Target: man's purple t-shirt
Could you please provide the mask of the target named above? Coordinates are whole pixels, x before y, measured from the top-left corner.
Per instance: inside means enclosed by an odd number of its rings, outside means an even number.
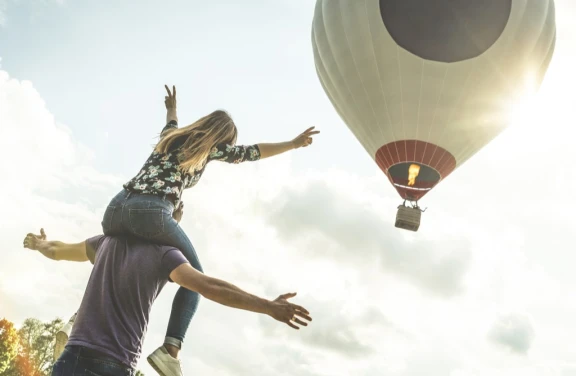
[[[135,368],[141,353],[152,304],[169,279],[169,275],[176,267],[188,262],[181,252],[173,247],[155,245],[133,237],[117,236],[119,237],[97,236],[86,240],[86,252],[94,267],[90,276],[85,293],[67,344],[84,346],[104,353],[131,367]]]

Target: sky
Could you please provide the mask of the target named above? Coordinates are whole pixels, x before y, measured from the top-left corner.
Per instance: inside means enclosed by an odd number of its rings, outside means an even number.
[[[397,230],[393,224],[399,197],[377,166],[339,118],[321,88],[315,73],[310,36],[314,2],[309,0],[247,1],[147,1],[0,0],[0,146],[3,150],[0,231],[0,316],[20,324],[29,316],[46,320],[71,317],[80,303],[92,265],[51,261],[21,247],[25,234],[44,226],[49,238],[75,243],[101,232],[100,222],[107,203],[141,167],[165,121],[164,84],[177,85],[180,121],[186,124],[219,107],[229,110],[239,128],[239,143],[287,141],[312,125],[321,130],[312,146],[254,163],[235,165],[212,163],[199,184],[185,193],[186,211],[181,224],[193,242],[206,274],[229,281],[251,293],[271,299],[285,292],[298,291],[294,302],[308,307],[315,321],[298,332],[268,317],[227,308],[203,298],[190,328],[181,354],[184,373],[220,376],[269,375],[333,376],[414,376],[418,375],[475,376],[576,376],[576,324],[576,277],[573,239],[576,205],[568,195],[576,184],[576,150],[573,139],[576,110],[573,89],[576,84],[576,2],[556,0],[558,37],[555,55],[539,93],[517,109],[511,126],[427,195],[420,204],[427,208],[418,233]],[[162,342],[176,285],[166,286],[153,308],[139,369],[155,375],[144,358]]]

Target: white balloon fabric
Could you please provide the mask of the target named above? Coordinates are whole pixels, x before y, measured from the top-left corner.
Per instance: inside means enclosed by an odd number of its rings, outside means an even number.
[[[316,70],[322,86],[336,110],[355,136],[387,176],[402,198],[416,202],[441,181],[493,139],[508,125],[510,106],[524,90],[529,81],[536,89],[540,86],[553,54],[556,37],[554,0],[317,0],[312,29],[312,38]]]

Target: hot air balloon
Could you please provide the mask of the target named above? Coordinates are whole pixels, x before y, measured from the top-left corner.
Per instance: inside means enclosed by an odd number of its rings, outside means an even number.
[[[416,231],[420,227],[421,211],[418,201],[444,179],[503,131],[508,124],[511,105],[525,89],[529,81],[536,90],[541,83],[553,55],[556,37],[554,0],[317,0],[312,27],[312,41],[316,71],[322,86],[338,114],[384,173],[405,202],[397,208],[396,227]]]

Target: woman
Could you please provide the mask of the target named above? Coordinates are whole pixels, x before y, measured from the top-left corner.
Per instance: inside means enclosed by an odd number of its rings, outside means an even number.
[[[139,173],[123,186],[123,190],[112,199],[104,215],[102,223],[104,234],[109,235],[131,234],[158,243],[173,246],[181,250],[193,267],[202,272],[202,268],[192,244],[173,216],[174,212],[181,212],[182,206],[181,196],[184,189],[193,187],[200,179],[208,163],[215,160],[233,163],[258,160],[312,144],[312,136],[319,133],[311,127],[291,141],[279,143],[264,143],[248,146],[236,146],[237,128],[227,112],[217,110],[185,127],[178,129],[176,109],[176,90],[174,86],[172,92],[165,86],[168,95],[164,98],[167,111],[167,124],[160,134],[160,140]],[[149,356],[148,360],[155,369],[165,376],[181,375],[179,363],[176,359],[189,324],[197,308],[200,295],[180,287],[175,297],[164,344]]]

